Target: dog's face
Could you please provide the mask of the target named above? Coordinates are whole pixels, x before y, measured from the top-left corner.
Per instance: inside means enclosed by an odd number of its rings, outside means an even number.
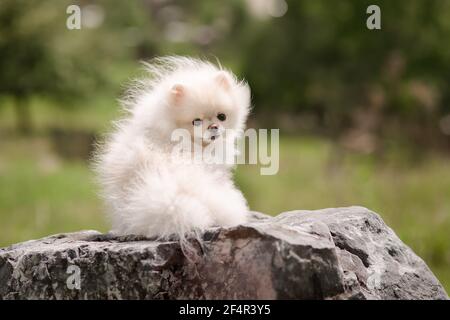
[[[188,130],[194,139],[201,139],[203,144],[208,144],[223,136],[226,129],[238,130],[242,129],[248,114],[250,99],[249,87],[245,84],[237,83],[232,76],[225,71],[218,71],[214,76],[200,79],[195,79],[190,83],[178,83],[173,85],[170,90],[168,99],[171,117],[174,122],[174,127]]]

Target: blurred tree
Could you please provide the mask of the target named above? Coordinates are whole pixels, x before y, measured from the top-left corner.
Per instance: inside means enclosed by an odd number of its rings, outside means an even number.
[[[61,44],[55,40],[66,31],[65,18],[66,6],[62,3],[58,5],[53,1],[19,0],[3,0],[0,4],[0,71],[0,94],[13,97],[17,118],[17,129],[22,133],[28,133],[33,129],[29,107],[29,101],[32,96],[39,95],[57,99],[64,102],[59,105],[64,105],[73,97],[84,92],[90,87],[98,83],[101,77],[95,69],[86,65],[84,57],[80,56],[80,52],[74,52],[68,55],[56,47]]]
[[[67,30],[66,25],[66,8],[72,1],[33,0],[1,0],[0,8],[0,95],[12,96],[17,116],[17,129],[23,133],[27,133],[32,129],[29,101],[33,96],[42,96],[55,100],[58,106],[67,107],[79,102],[81,97],[85,97],[96,90],[108,88],[108,84],[111,80],[111,60],[131,60],[132,48],[143,41],[130,31],[133,26],[144,23],[143,14],[139,11],[138,4],[131,5],[122,1],[80,1],[82,12],[82,30]],[[105,21],[106,10],[111,13]]]
[[[146,59],[163,54],[183,54],[205,57],[212,60],[216,57],[248,80],[252,88],[255,110],[269,113],[269,121],[279,120],[278,115],[288,114],[288,120],[296,125],[296,119],[302,119],[332,136],[346,135],[348,131],[355,130],[361,135],[376,137],[390,134],[394,131],[425,143],[450,130],[447,119],[450,113],[450,42],[444,40],[450,37],[450,2],[446,0],[376,1],[381,8],[382,30],[368,30],[366,26],[367,8],[372,2],[368,0],[331,2],[327,0],[212,0],[204,1],[146,0],[126,2],[119,0],[78,0],[82,13],[82,30],[66,30],[66,7],[74,1],[36,0],[1,0],[0,5],[0,95],[11,95],[16,102],[18,127],[25,131],[30,125],[27,101],[36,94],[55,98],[62,107],[92,92],[117,87],[125,78],[116,77],[121,64],[136,65],[135,59]]]
[[[434,138],[440,135],[438,124],[440,118],[449,112],[450,90],[450,42],[443,40],[450,38],[450,2],[443,0],[394,1],[382,0],[375,2],[381,7],[382,29],[373,31],[366,28],[366,9],[373,1],[358,1],[294,0],[288,2],[288,9],[284,17],[258,20],[252,26],[253,34],[243,42],[244,62],[244,73],[252,85],[255,103],[259,111],[264,110],[314,115],[319,127],[324,128],[333,136],[354,127],[363,127],[375,135],[386,134],[391,128],[401,134],[414,134],[418,139],[423,138],[426,128],[433,132]],[[372,124],[362,124],[362,120]],[[426,143],[431,141],[428,136]]]
[[[39,28],[35,28],[35,20],[29,15],[36,6],[32,1],[19,1],[5,0],[0,3],[0,94],[11,95],[14,99],[17,118],[17,128],[23,133],[27,133],[31,127],[30,117],[27,100],[32,93],[53,92],[54,86],[59,84],[57,76],[58,73],[52,60],[52,53],[45,44],[48,39],[48,31]]]

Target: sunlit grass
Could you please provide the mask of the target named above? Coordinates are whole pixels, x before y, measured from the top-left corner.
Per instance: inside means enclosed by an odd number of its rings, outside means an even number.
[[[102,130],[108,127],[111,120],[115,119],[120,114],[119,102],[109,96],[96,96],[81,102],[77,102],[77,105],[72,105],[62,106],[56,103],[43,98],[35,97],[28,101],[34,133],[40,133],[50,128],[63,128],[66,130],[78,130],[95,131]],[[16,124],[16,118],[13,99],[1,98],[0,103],[0,126],[3,130],[14,131]]]

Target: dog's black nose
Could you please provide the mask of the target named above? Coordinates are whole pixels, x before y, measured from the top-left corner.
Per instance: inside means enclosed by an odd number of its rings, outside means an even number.
[[[219,129],[218,125],[214,124],[212,124],[208,126],[208,130],[215,131],[217,131]]]

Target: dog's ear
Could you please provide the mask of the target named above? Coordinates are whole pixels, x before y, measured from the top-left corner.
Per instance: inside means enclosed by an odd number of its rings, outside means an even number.
[[[180,102],[185,95],[185,88],[183,85],[179,84],[174,84],[176,85],[173,85],[170,91],[171,99],[172,97],[173,102],[178,103]]]
[[[227,90],[229,90],[231,87],[231,81],[230,77],[226,71],[220,71],[216,74],[215,79],[216,83],[217,83],[223,88]]]

